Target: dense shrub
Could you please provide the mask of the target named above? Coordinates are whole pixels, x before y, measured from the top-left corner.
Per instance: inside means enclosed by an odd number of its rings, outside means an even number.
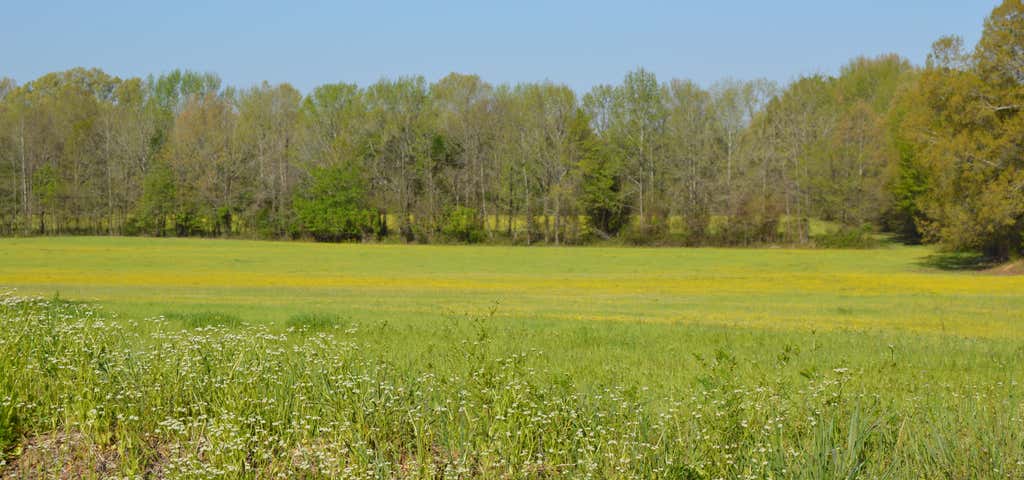
[[[361,179],[357,170],[350,166],[332,166],[313,170],[309,180],[294,198],[294,208],[302,230],[309,233],[318,241],[335,242],[350,240],[360,240],[373,234],[379,227],[379,218],[376,212],[368,207]]]
[[[669,231],[669,227],[668,223],[655,218],[651,218],[641,222],[640,219],[635,219],[621,230],[620,235],[623,242],[628,245],[643,246],[647,246],[662,245]]]
[[[815,245],[822,248],[852,248],[859,249],[874,248],[879,245],[879,240],[875,237],[874,232],[870,225],[859,227],[843,226],[829,231],[823,234],[817,235],[813,238]]]
[[[485,237],[485,233],[482,220],[476,209],[461,206],[457,206],[449,209],[446,214],[441,229],[443,234],[450,239],[458,242],[469,243],[477,243],[483,241]]]
[[[774,243],[779,241],[779,225],[777,217],[746,216],[724,217],[716,226],[716,228],[709,237],[711,243],[724,246],[748,246]]]

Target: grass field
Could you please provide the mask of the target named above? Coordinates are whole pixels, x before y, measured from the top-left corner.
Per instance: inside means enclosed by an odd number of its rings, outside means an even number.
[[[0,239],[0,286],[18,289],[0,304],[0,434],[5,459],[0,476],[52,476],[63,467],[80,476],[203,478],[327,477],[394,478],[1016,478],[1024,476],[1024,346],[1024,278],[935,269],[938,257],[928,248],[894,246],[872,250],[561,248],[341,245],[234,241],[107,238]],[[18,297],[56,294],[82,304]]]
[[[789,330],[915,331],[977,337],[1022,338],[1024,331],[1019,315],[1024,305],[1024,279],[940,271],[926,267],[931,251],[921,247],[895,247],[872,250],[550,248],[353,245],[171,239],[106,238],[0,239],[0,285],[18,288],[20,292],[101,302],[112,309],[137,318],[175,312],[230,312],[253,322],[280,324],[296,313],[337,313],[353,321],[386,320],[428,329],[452,314],[482,313],[498,302],[498,317],[512,324],[567,320],[678,324],[704,324]]]

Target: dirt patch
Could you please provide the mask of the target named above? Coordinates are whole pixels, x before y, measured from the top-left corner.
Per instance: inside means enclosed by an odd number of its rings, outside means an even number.
[[[1024,275],[1024,260],[1020,260],[1011,262],[1000,265],[984,270],[984,273],[995,275]]]
[[[30,437],[23,441],[11,457],[7,459],[8,464],[0,468],[0,479],[61,479],[102,478],[117,472],[119,457],[115,448],[98,446],[84,435],[77,432],[53,432],[47,434]]]

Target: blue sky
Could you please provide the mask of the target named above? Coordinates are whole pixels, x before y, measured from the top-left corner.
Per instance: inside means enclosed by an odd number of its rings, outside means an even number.
[[[246,87],[263,80],[291,83],[305,93],[318,84],[346,81],[366,85],[382,77],[420,74],[433,81],[452,71],[478,74],[492,83],[553,80],[583,91],[598,83],[618,83],[627,71],[640,65],[655,72],[661,80],[687,77],[705,86],[723,77],[746,79],[764,77],[784,83],[804,73],[834,73],[853,56],[895,52],[922,64],[932,42],[943,34],[959,34],[972,46],[996,0],[724,1],[551,1],[351,2],[207,2],[195,1],[149,2],[34,2],[3,0],[0,4],[0,74],[24,83],[44,73],[77,66],[98,67],[122,77],[164,72],[177,67],[218,73],[227,84]]]

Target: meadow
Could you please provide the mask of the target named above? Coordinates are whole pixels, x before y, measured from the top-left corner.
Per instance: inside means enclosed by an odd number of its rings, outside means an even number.
[[[0,298],[0,477],[235,478],[1016,478],[1024,477],[1024,406],[1022,402],[1024,278],[938,268],[945,257],[926,247],[890,246],[869,250],[587,248],[352,245],[140,238],[34,238],[0,240],[0,286],[13,290]]]

